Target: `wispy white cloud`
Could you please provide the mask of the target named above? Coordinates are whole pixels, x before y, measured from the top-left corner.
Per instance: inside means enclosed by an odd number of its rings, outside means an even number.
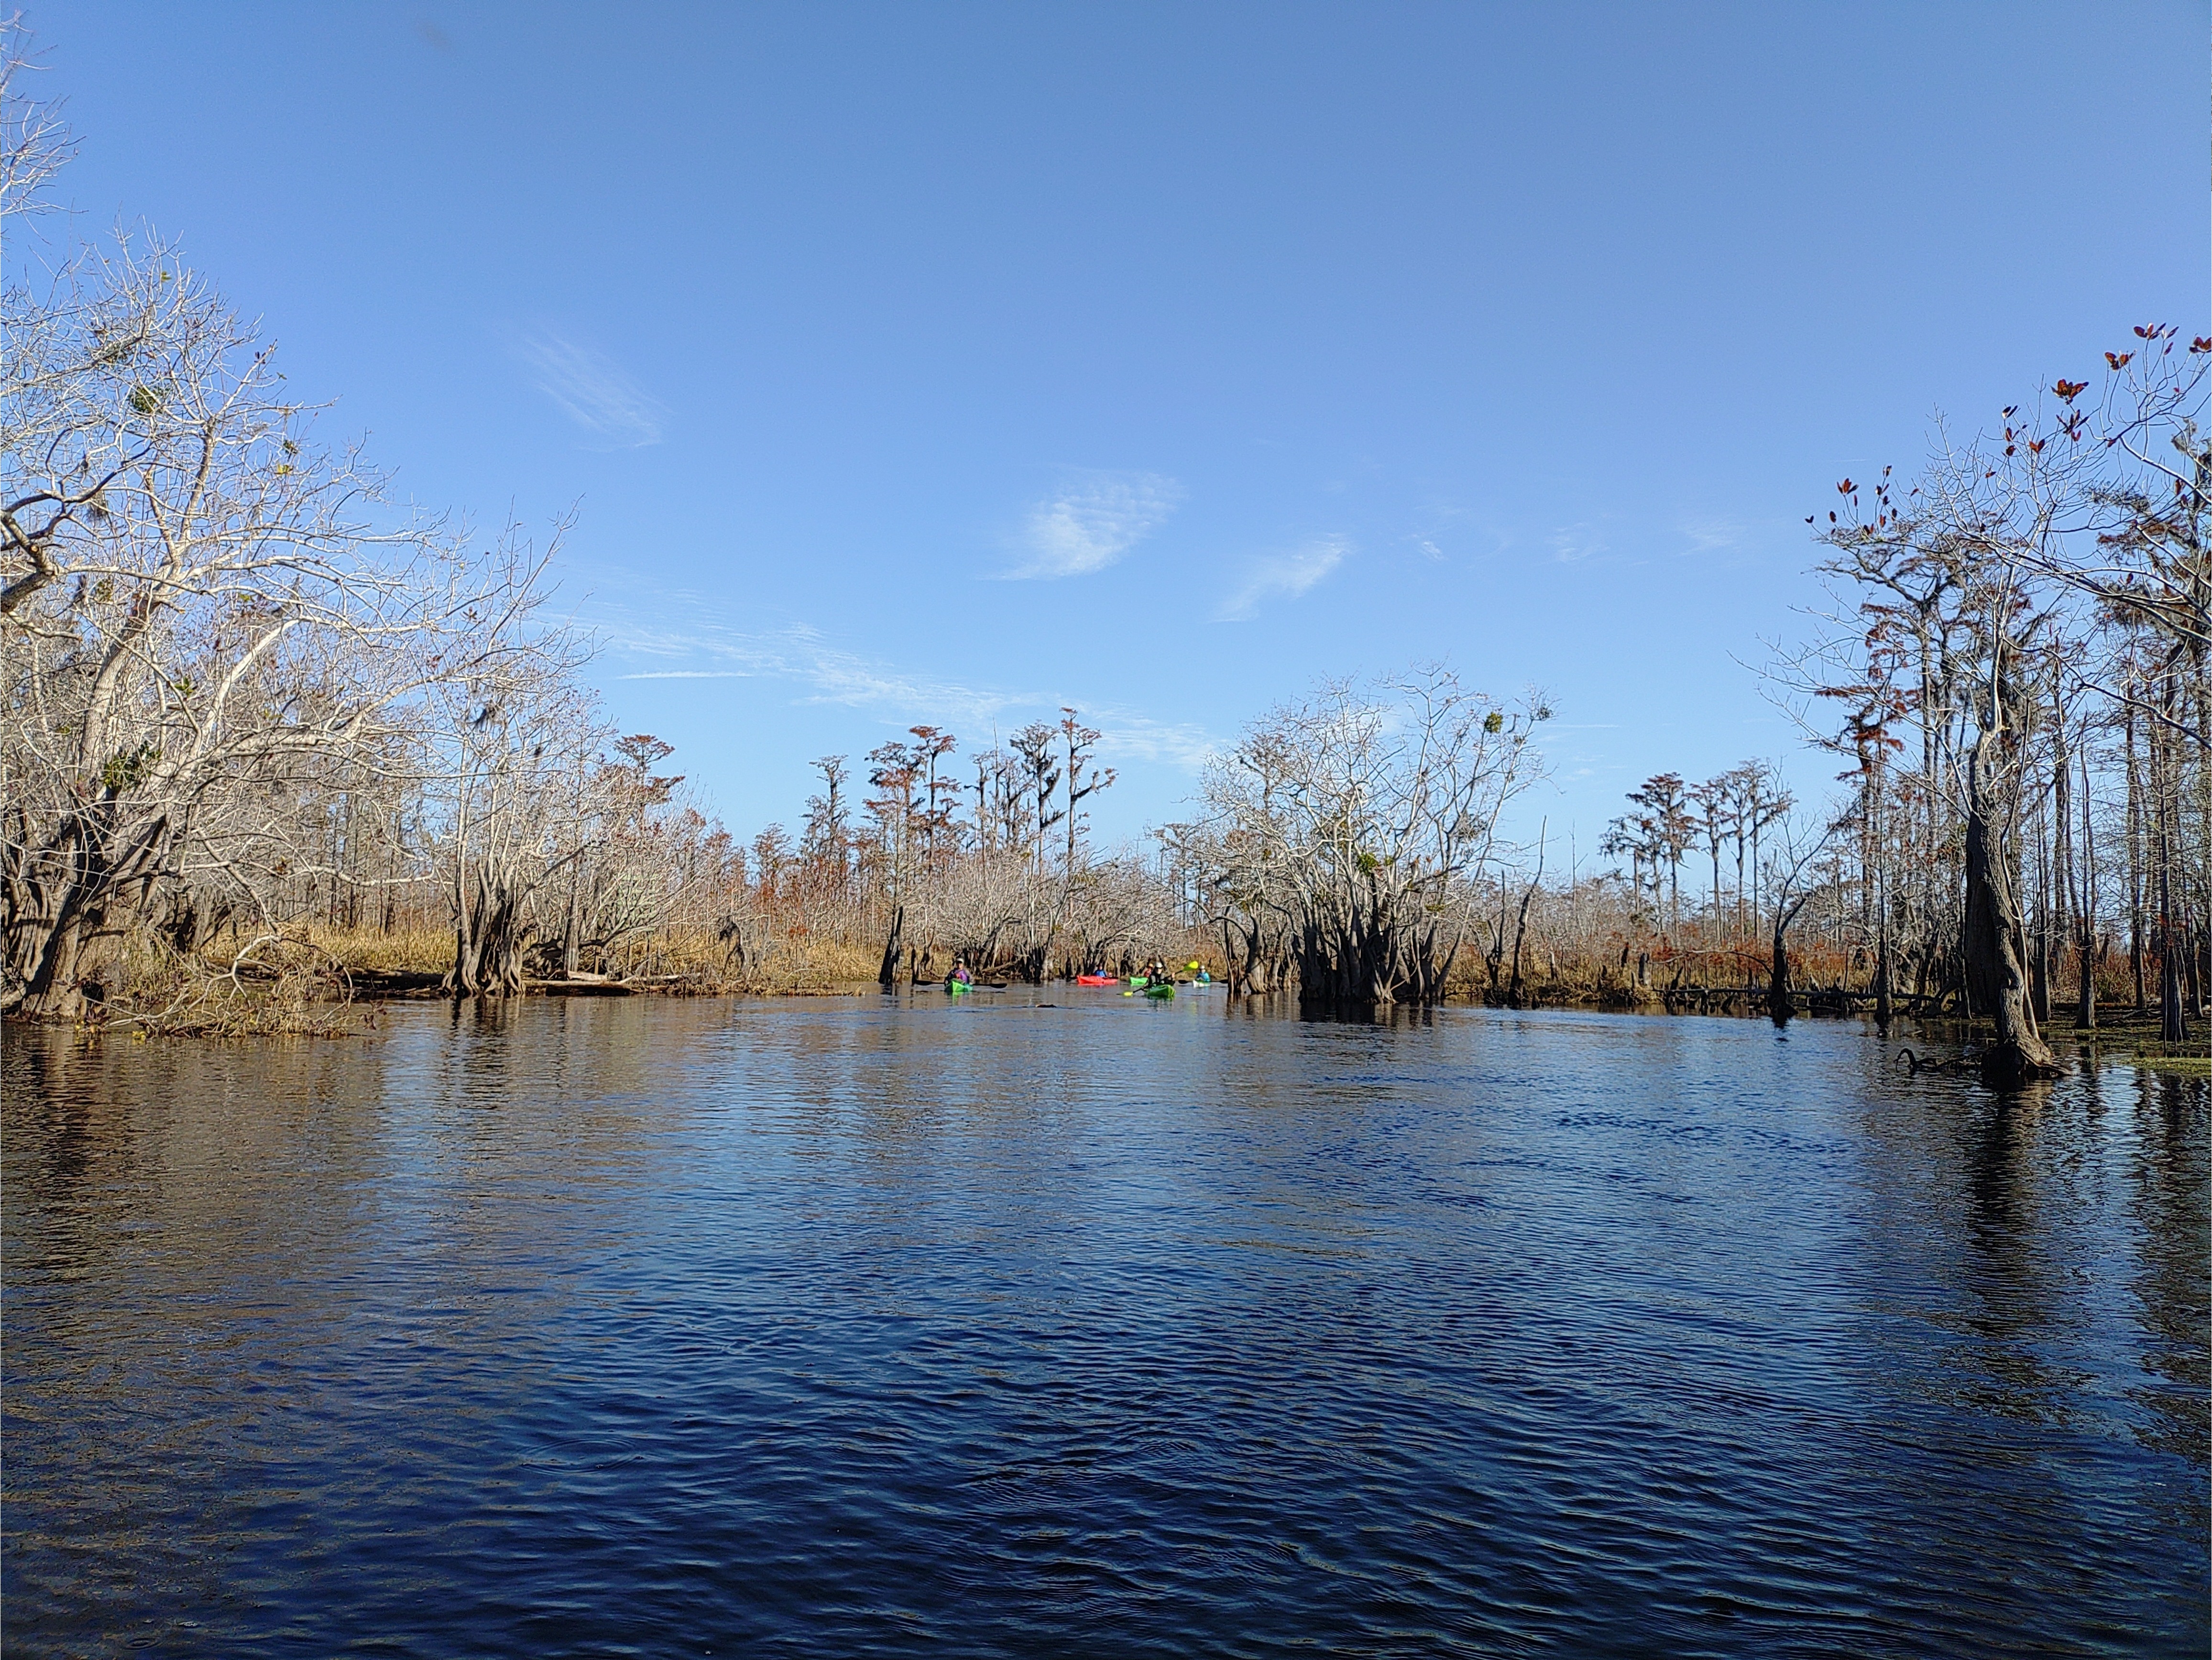
[[[1083,718],[1102,730],[1099,753],[1109,761],[1133,761],[1166,763],[1195,772],[1220,751],[1220,742],[1205,729],[1192,723],[1164,721],[1115,705],[1086,708]]]
[[[1005,708],[1046,700],[909,674],[830,644],[817,629],[798,623],[769,633],[743,632],[718,626],[711,618],[696,618],[680,630],[642,623],[617,606],[602,611],[602,626],[611,648],[634,656],[703,660],[715,666],[634,670],[617,677],[627,680],[760,678],[790,680],[808,690],[801,702],[888,709],[939,717],[988,718]]]
[[[1711,552],[1735,547],[1742,538],[1743,527],[1735,520],[1725,519],[1709,519],[1684,522],[1679,529],[1689,544],[1686,551],[1692,554]]]
[[[543,333],[523,338],[514,349],[538,387],[573,421],[605,448],[637,448],[659,442],[666,411],[606,355],[556,334]]]
[[[1335,569],[1351,550],[1351,544],[1343,538],[1331,537],[1311,541],[1297,550],[1251,562],[1242,585],[1225,600],[1217,614],[1218,620],[1246,620],[1252,617],[1263,601],[1276,597],[1297,599]]]
[[[1556,558],[1559,562],[1572,563],[1607,550],[1607,544],[1590,526],[1584,523],[1555,528],[1549,538]]]
[[[1183,497],[1182,489],[1174,479],[1151,473],[1095,474],[1033,508],[1024,528],[1024,561],[1006,575],[1012,578],[1058,578],[1090,574],[1110,566],[1169,517]]]
[[[800,623],[768,632],[745,632],[721,624],[713,602],[696,594],[667,594],[668,607],[684,609],[685,624],[675,629],[642,618],[621,603],[595,605],[597,624],[610,649],[633,659],[688,660],[715,666],[637,667],[616,677],[626,681],[782,680],[803,689],[799,702],[870,710],[903,724],[919,718],[943,722],[983,744],[978,730],[1003,721],[1007,730],[1031,718],[1055,721],[1062,706],[1074,704],[1102,734],[1098,752],[1109,764],[1155,763],[1195,772],[1218,751],[1220,740],[1197,724],[1163,720],[1116,703],[1087,702],[1079,694],[1008,689],[920,676],[836,646],[817,629]]]

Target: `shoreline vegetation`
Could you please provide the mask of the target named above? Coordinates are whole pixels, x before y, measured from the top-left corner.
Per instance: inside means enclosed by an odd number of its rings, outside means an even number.
[[[428,927],[386,933],[313,927],[276,953],[262,952],[240,974],[234,995],[154,1019],[155,1011],[91,1010],[78,1026],[89,1035],[122,1030],[212,1037],[282,1035],[338,1037],[374,1029],[379,1003],[454,1000],[447,985],[451,932]],[[626,961],[555,978],[526,978],[517,996],[865,998],[936,988],[940,978],[878,980],[871,947],[833,940],[802,941],[758,961],[752,974],[732,976],[722,940],[672,935],[641,943]],[[1765,966],[1745,942],[1732,952],[1665,950],[1644,962],[1642,982],[1616,963],[1557,963],[1557,977],[1531,976],[1516,1001],[1486,982],[1481,961],[1456,965],[1432,1006],[1772,1019]],[[2044,1028],[2048,1043],[2091,1063],[2136,1063],[2185,1075],[2212,1077],[2212,1058],[2203,1042],[2166,1042],[2156,1008],[2128,1009],[2115,978],[2092,1026],[2074,1025],[2063,1005]],[[1995,1023],[1963,1018],[1948,999],[1923,1000],[1907,994],[1893,1000],[1891,1019],[1877,1028],[1917,1070],[1957,1068],[1924,1045],[1979,1051],[1995,1037]],[[1795,1012],[1814,1018],[1876,1019],[1879,991],[1844,957],[1815,947],[1796,960]],[[181,984],[228,979],[228,963],[210,958]],[[1000,965],[978,977],[985,989],[1024,985]],[[1220,986],[1221,957],[1201,947],[1194,959]],[[1034,982],[1040,990],[1071,987],[1065,977]],[[1731,961],[1741,972],[1738,980],[1715,977]],[[1254,995],[1294,1000],[1289,992]]]
[[[277,369],[268,337],[149,234],[76,240],[50,188],[72,144],[52,110],[22,96],[25,36],[0,27],[0,240],[9,253],[0,308],[0,1014],[146,1034],[341,1031],[356,998],[816,990],[929,982],[962,956],[988,979],[1037,984],[1148,961],[1204,962],[1228,996],[1287,997],[1314,1017],[1365,1018],[1453,1001],[1966,1022],[1983,1076],[2000,1088],[2054,1073],[2067,1033],[2197,1055],[2212,994],[2212,449],[2204,423],[2209,339],[2148,323],[2092,383],[2060,375],[1968,440],[1942,430],[1917,480],[1841,481],[1825,522],[1808,515],[1830,605],[1766,672],[1767,691],[1844,769],[1832,800],[1800,803],[1760,759],[1700,783],[1655,772],[1589,855],[1533,816],[1550,699],[1491,697],[1441,663],[1320,684],[1255,718],[1207,764],[1188,816],[1131,846],[1096,846],[1090,819],[1115,775],[1077,708],[980,750],[924,723],[854,759],[823,756],[794,834],[776,824],[741,842],[670,769],[671,745],[610,724],[587,683],[596,642],[549,611],[564,522],[540,538],[425,514],[394,501],[356,446],[328,443]]]

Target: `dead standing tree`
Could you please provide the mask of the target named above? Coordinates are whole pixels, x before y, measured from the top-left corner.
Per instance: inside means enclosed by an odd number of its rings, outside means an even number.
[[[917,830],[915,801],[917,786],[922,781],[924,757],[913,753],[902,744],[891,740],[870,752],[868,781],[879,793],[864,804],[875,823],[877,842],[881,853],[885,898],[892,912],[879,966],[878,982],[886,991],[896,986],[902,957],[908,953],[906,929]]]
[[[1808,904],[1816,897],[1817,890],[1804,884],[1808,871],[1828,847],[1830,837],[1824,836],[1808,847],[1799,848],[1786,816],[1773,821],[1784,841],[1767,879],[1773,896],[1771,939],[1766,1002],[1769,1014],[1777,1028],[1785,1026],[1796,1012],[1791,964],[1787,945],[1788,930]]]
[[[1102,733],[1081,723],[1076,708],[1063,707],[1059,729],[1063,740],[1066,769],[1066,840],[1065,869],[1072,878],[1079,866],[1079,851],[1088,815],[1081,811],[1081,804],[1090,796],[1115,784],[1118,774],[1111,768],[1098,768],[1093,756]]]

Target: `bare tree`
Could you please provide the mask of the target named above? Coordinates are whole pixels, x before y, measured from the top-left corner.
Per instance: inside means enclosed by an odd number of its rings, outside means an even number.
[[[1041,869],[1046,859],[1047,835],[1066,818],[1066,809],[1052,806],[1062,775],[1054,749],[1056,733],[1054,727],[1037,721],[1013,734],[1009,743],[1022,768],[1023,781],[1033,812],[1024,836]]]
[[[1775,860],[1776,868],[1771,879],[1773,901],[1771,943],[1767,995],[1769,1013],[1777,1027],[1784,1025],[1795,1014],[1791,964],[1787,946],[1787,931],[1817,891],[1804,884],[1805,876],[1826,848],[1826,838],[1801,848],[1788,834],[1784,820],[1784,845]]]
[[[1280,708],[1255,727],[1231,756],[1208,771],[1206,790],[1212,842],[1225,862],[1217,889],[1287,913],[1303,1003],[1319,1010],[1350,1010],[1438,1000],[1466,926],[1473,879],[1493,856],[1503,806],[1541,775],[1528,739],[1549,711],[1535,696],[1511,710],[1463,686],[1448,669],[1430,666],[1361,690],[1347,682],[1324,682],[1310,702]]]
[[[538,569],[508,549],[477,552],[441,525],[380,508],[380,482],[354,450],[319,447],[309,410],[286,393],[267,345],[163,244],[81,248],[41,287],[12,277],[0,301],[0,337],[10,372],[0,392],[0,656],[10,711],[0,742],[0,882],[5,891],[3,1009],[70,1018],[106,994],[126,936],[143,927],[188,865],[272,924],[271,886],[317,857],[289,804],[326,786],[337,766],[374,774],[406,751],[428,700],[454,677],[488,672],[509,647],[495,628],[501,609],[527,605]]]
[[[568,889],[571,916],[583,886],[583,866],[592,848],[597,790],[579,793],[572,785],[607,736],[577,696],[573,678],[588,655],[588,645],[565,630],[533,625],[548,552],[514,559],[509,591],[485,598],[483,644],[463,673],[439,683],[434,700],[442,716],[432,735],[431,794],[444,843],[456,949],[445,988],[458,996],[520,992],[525,981],[524,954],[538,927],[532,906],[542,888],[566,867],[575,878]],[[564,970],[572,954],[571,939],[563,937]]]
[[[1628,799],[1645,810],[1650,836],[1650,852],[1654,862],[1655,891],[1659,867],[1663,866],[1668,880],[1668,917],[1670,932],[1680,933],[1680,866],[1688,850],[1695,827],[1681,775],[1667,772],[1649,778],[1638,790],[1630,792]]]
[[[2094,873],[2100,773],[2124,785],[2115,867],[2124,876],[2130,964],[2141,1009],[2148,958],[2159,964],[2161,1036],[2181,1042],[2212,958],[2212,678],[2207,672],[2212,577],[2205,542],[2212,458],[2202,426],[2212,341],[2146,324],[2124,349],[2106,353],[2103,388],[2063,376],[1966,442],[1939,429],[1932,459],[1910,487],[1844,481],[1822,537],[1832,551],[1824,569],[1846,597],[1819,673],[1799,676],[1801,687],[1848,702],[1851,714],[1831,746],[1896,755],[1898,771],[1861,766],[1863,838],[1893,862],[1904,907],[1892,906],[1887,869],[1864,879],[1881,890],[1883,939],[1893,913],[1909,922],[1923,978],[1932,962],[1950,961],[1971,1012],[1996,1025],[1984,1068],[1999,1084],[2047,1072],[2053,1062],[2042,1037],[2060,936],[2072,928],[2078,1022],[2094,1020],[2098,889]],[[2099,727],[2119,735],[2118,754],[2091,765]]]
[[[1066,850],[1065,869],[1072,874],[1078,866],[1078,848],[1087,816],[1080,811],[1082,802],[1092,794],[1112,785],[1117,777],[1113,769],[1097,769],[1091,757],[1102,733],[1080,723],[1076,709],[1063,707],[1060,728],[1066,759]]]
[[[846,757],[822,757],[811,764],[823,776],[823,793],[809,798],[799,853],[806,867],[810,881],[817,888],[843,897],[850,874],[852,834],[848,806],[843,793],[848,773]]]
[[[0,21],[0,225],[6,225],[10,240],[23,234],[22,219],[55,208],[46,190],[48,183],[75,153],[76,143],[64,119],[59,100],[35,98],[29,87],[30,77],[43,71],[33,49],[30,34],[19,12]]]

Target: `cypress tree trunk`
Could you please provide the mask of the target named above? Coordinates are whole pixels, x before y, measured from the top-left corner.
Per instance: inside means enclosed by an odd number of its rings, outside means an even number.
[[[904,915],[903,905],[896,909],[888,939],[882,956],[879,970],[879,985],[885,990],[895,988],[902,946]]]
[[[1808,894],[1786,903],[1780,895],[1777,897],[1771,947],[1771,961],[1767,997],[1769,1013],[1777,1027],[1785,1026],[1795,1012],[1789,960],[1786,947],[1786,931],[1810,897]]]
[[[2096,1000],[2094,968],[2094,948],[2085,925],[2077,948],[2079,964],[2079,980],[2077,988],[2075,1023],[2080,1029],[2094,1031],[2096,1024]]]
[[[2168,1044],[2186,1042],[2187,1032],[2184,1010],[2185,943],[2177,925],[2172,863],[2180,830],[2178,824],[2179,758],[2170,734],[2154,727],[2150,735],[2150,776],[2154,796],[2152,820],[2157,863],[2158,901],[2157,937],[2160,964],[2160,1037]],[[2174,681],[2169,672],[2163,702],[2169,721],[2175,708]]]
[[[458,877],[454,963],[446,979],[445,989],[457,999],[465,995],[499,995],[520,992],[524,988],[523,956],[528,936],[521,909],[526,896],[516,887],[506,868],[482,860],[467,863]]]
[[[2021,953],[2021,918],[1990,788],[1980,775],[1978,751],[1968,758],[1965,918],[1962,943],[1967,985],[1975,1012],[1994,1021],[1995,1040],[1982,1059],[1984,1079],[2000,1087],[2011,1087],[2031,1078],[2054,1076],[2058,1070],[2055,1058],[2039,1037],[2030,1002],[2028,976]]]
[[[0,906],[0,950],[4,950],[9,971],[7,1013],[27,1019],[76,1020],[107,997],[119,977],[125,934],[149,922],[160,870],[170,845],[171,828],[164,817],[128,830],[118,824],[115,804],[109,798],[69,816],[50,840],[33,851],[16,848],[7,863]],[[25,824],[20,814],[8,828],[14,832]]]
[[[1544,852],[1540,842],[1540,855],[1534,876],[1522,898],[1516,924],[1507,1006],[1518,1010],[1522,1006],[1522,989],[1523,949],[1528,914],[1534,894],[1541,882],[1544,866]]]
[[[2182,1043],[2188,1038],[2184,1008],[2184,970],[2182,948],[2171,921],[2162,921],[2159,932],[2160,958],[2160,1038],[2166,1043]]]
[[[2130,909],[2130,952],[2136,1014],[2139,1016],[2147,1011],[2144,939],[2144,808],[2137,758],[2134,702],[2137,685],[2131,672],[2127,681],[2127,700],[2124,705],[2125,773],[2127,800],[2125,818]]]

